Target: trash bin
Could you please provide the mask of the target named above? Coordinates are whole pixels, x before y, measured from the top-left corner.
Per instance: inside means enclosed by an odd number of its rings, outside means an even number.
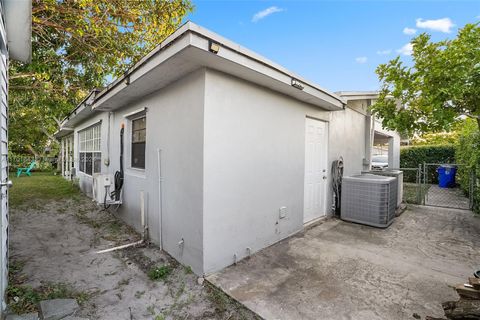
[[[448,165],[442,165],[437,168],[438,178],[439,184],[438,182],[439,187],[444,188],[451,188],[455,186],[456,167]]]

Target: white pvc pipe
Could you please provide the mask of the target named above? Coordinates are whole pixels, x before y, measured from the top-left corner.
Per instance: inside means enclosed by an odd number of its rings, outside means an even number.
[[[111,248],[102,250],[95,252],[98,254],[105,253],[122,249],[138,245],[143,244],[144,240],[143,239],[136,242],[128,244],[123,245],[116,247]]]
[[[140,197],[141,219],[142,235],[142,239],[145,239],[145,211],[144,194],[144,190],[140,191]]]
[[[158,189],[159,209],[159,237],[160,249],[163,250],[163,234],[162,229],[163,219],[162,221],[163,215],[162,208],[163,204],[162,197],[162,182],[161,161],[161,149],[157,148],[157,162],[158,182]]]
[[[142,239],[136,242],[123,245],[107,249],[102,250],[95,252],[98,254],[110,252],[130,247],[142,244],[144,243],[146,237],[145,218],[145,208],[144,195],[144,191],[140,191],[140,203],[141,211],[140,209],[141,217],[142,235]]]

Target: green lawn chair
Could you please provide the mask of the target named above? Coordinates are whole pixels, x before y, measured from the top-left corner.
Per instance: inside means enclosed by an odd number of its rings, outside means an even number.
[[[17,168],[17,177],[18,177],[23,173],[24,173],[28,176],[31,176],[31,170],[35,167],[36,163],[35,161],[32,161],[29,166],[28,168]]]

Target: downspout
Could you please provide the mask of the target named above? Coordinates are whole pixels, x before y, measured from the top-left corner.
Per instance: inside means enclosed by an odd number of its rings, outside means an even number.
[[[371,113],[370,108],[372,101],[371,99],[367,99],[367,113],[366,117],[365,140],[365,157],[363,162],[364,170],[368,171],[371,170],[371,161],[372,151],[374,139],[374,118]]]
[[[112,112],[108,112],[108,116],[107,133],[107,153],[106,157],[104,161],[105,166],[107,166],[107,168],[110,164],[110,147],[111,129],[111,122]]]
[[[158,188],[159,210],[159,246],[162,251],[163,249],[163,233],[162,229],[163,221],[163,213],[162,209],[163,205],[162,196],[162,183],[161,160],[161,149],[157,148],[157,161],[158,183]]]

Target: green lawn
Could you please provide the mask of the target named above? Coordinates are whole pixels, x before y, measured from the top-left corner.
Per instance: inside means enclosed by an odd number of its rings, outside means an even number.
[[[15,207],[26,204],[47,200],[58,200],[69,197],[77,197],[79,194],[79,190],[73,183],[64,179],[58,175],[54,175],[50,172],[32,172],[32,176],[27,176],[23,175],[17,178],[14,174],[9,175],[13,183],[13,187],[9,189],[9,203],[11,207]]]

